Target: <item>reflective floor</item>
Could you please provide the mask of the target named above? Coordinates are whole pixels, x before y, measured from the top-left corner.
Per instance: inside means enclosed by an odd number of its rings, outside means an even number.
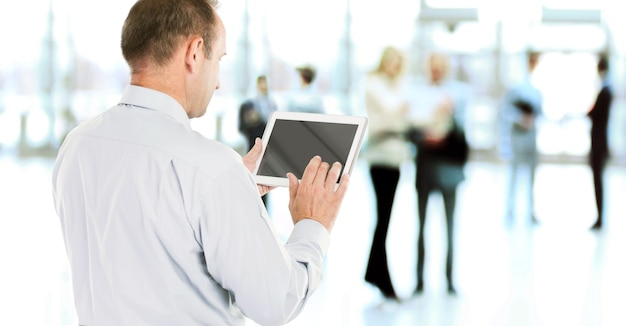
[[[491,162],[470,162],[466,169],[467,179],[460,188],[456,219],[455,277],[458,296],[447,296],[444,277],[445,255],[445,224],[441,199],[437,194],[433,195],[429,209],[426,227],[426,253],[425,289],[422,295],[414,298],[417,224],[415,194],[412,182],[415,172],[411,164],[404,165],[389,232],[388,247],[391,273],[396,290],[403,299],[401,304],[384,303],[378,291],[362,281],[374,225],[373,194],[365,165],[361,162],[355,169],[350,189],[332,235],[332,242],[325,266],[326,274],[323,286],[316,292],[303,312],[289,325],[625,325],[626,265],[623,250],[626,246],[626,167],[608,166],[606,177],[608,211],[604,230],[593,232],[588,229],[595,219],[591,174],[586,165],[542,164],[538,169],[535,189],[537,225],[530,224],[522,196],[513,221],[506,224],[504,209],[505,165]],[[6,154],[0,156],[0,235],[0,325],[78,325],[72,303],[68,270],[59,225],[52,206],[50,181],[51,159],[18,159]],[[288,215],[286,189],[278,189],[270,194],[269,208],[280,234],[286,237],[291,227]]]

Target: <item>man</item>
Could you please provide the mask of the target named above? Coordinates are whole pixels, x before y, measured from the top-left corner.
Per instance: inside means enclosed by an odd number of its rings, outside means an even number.
[[[298,88],[292,93],[287,102],[287,110],[294,112],[321,113],[325,113],[325,111],[322,97],[318,94],[313,85],[317,75],[317,70],[312,66],[308,65],[304,65],[296,68],[299,78]]]
[[[329,165],[317,157],[312,158],[300,182],[289,173],[290,212],[295,226],[286,244],[280,243],[259,197],[270,187],[257,187],[250,172],[261,151],[260,140],[243,159],[231,148],[202,136],[191,129],[189,119],[204,115],[214,90],[220,87],[218,76],[220,59],[226,54],[224,25],[216,11],[217,0],[140,0],[131,8],[122,30],[122,52],[131,70],[131,81],[118,104],[95,118],[77,127],[69,134],[60,150],[53,172],[53,191],[56,209],[60,218],[71,269],[76,309],[80,325],[243,325],[247,317],[261,324],[283,324],[296,317],[321,282],[323,258],[328,246],[329,236],[348,185],[349,178],[344,175],[338,188],[334,191],[341,167],[339,163]]]
[[[501,112],[501,124],[502,130],[501,139],[503,143],[502,150],[503,157],[509,161],[509,165],[505,215],[507,224],[512,224],[518,196],[517,191],[519,187],[518,177],[523,166],[528,168],[529,179],[527,195],[528,210],[531,223],[538,223],[534,211],[534,195],[535,173],[539,158],[536,141],[537,137],[537,119],[543,112],[543,96],[541,92],[532,82],[532,76],[539,61],[539,53],[531,52],[526,55],[527,69],[527,74],[521,82],[507,91],[504,97]]]
[[[253,98],[245,101],[241,104],[239,111],[239,124],[238,129],[246,138],[247,145],[249,151],[254,145],[256,137],[262,137],[267,122],[271,113],[277,110],[277,105],[273,98],[269,94],[267,79],[266,75],[262,75],[257,77],[256,87],[257,91],[257,95]]]
[[[610,153],[609,151],[607,129],[613,95],[608,76],[609,66],[608,58],[605,56],[601,56],[597,65],[597,69],[602,85],[595,102],[593,106],[587,115],[591,121],[591,147],[589,155],[589,162],[593,175],[596,205],[597,209],[597,217],[595,222],[591,228],[597,230],[602,228],[604,209],[604,184],[603,180],[604,170]]]
[[[245,136],[248,150],[251,150],[255,144],[256,138],[262,137],[268,120],[271,113],[277,110],[277,105],[273,98],[269,96],[269,92],[266,75],[257,76],[257,95],[252,99],[248,99],[241,104],[239,110],[239,121],[238,128],[241,133]],[[268,195],[262,196],[263,203],[267,206],[268,204]]]
[[[422,98],[413,106],[412,119],[416,129],[409,133],[410,138],[416,147],[415,163],[416,167],[416,181],[419,227],[418,237],[417,284],[413,294],[420,295],[424,289],[425,242],[425,225],[430,194],[440,192],[443,200],[447,230],[446,278],[447,282],[447,291],[449,295],[456,295],[453,272],[454,250],[454,232],[457,191],[458,185],[465,179],[464,167],[469,155],[469,148],[465,135],[464,118],[467,104],[469,100],[469,89],[465,84],[450,78],[450,58],[446,53],[432,52],[427,59],[429,78],[426,84],[419,87],[416,91],[428,98]]]

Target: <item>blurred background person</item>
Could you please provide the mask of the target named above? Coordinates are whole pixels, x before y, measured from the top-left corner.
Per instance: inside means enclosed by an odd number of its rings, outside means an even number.
[[[287,110],[294,112],[323,113],[325,112],[322,98],[314,87],[314,82],[318,73],[312,65],[303,65],[296,68],[299,78],[298,88],[290,95],[287,104]]]
[[[269,91],[267,78],[264,74],[257,77],[256,84],[256,89],[257,93],[255,97],[245,100],[241,105],[239,111],[239,131],[245,136],[248,150],[250,150],[253,146],[257,137],[262,137],[265,127],[271,113],[277,110],[277,105],[274,99],[269,95]]]
[[[447,230],[447,245],[446,268],[447,292],[452,295],[456,294],[453,278],[454,234],[454,219],[456,204],[456,193],[458,185],[464,180],[464,166],[468,159],[469,147],[465,137],[464,118],[468,97],[467,86],[450,78],[450,59],[446,53],[434,52],[427,57],[428,79],[425,85],[417,85],[411,100],[411,119],[414,126],[409,135],[416,148],[415,162],[416,166],[416,181],[419,227],[418,237],[417,282],[415,294],[422,293],[424,285],[425,240],[425,225],[430,195],[437,190],[441,193],[444,205]]]
[[[534,194],[535,177],[538,161],[537,138],[537,117],[542,114],[543,106],[543,96],[540,90],[533,84],[532,76],[541,55],[535,52],[530,52],[526,54],[527,74],[521,82],[511,88],[505,93],[500,110],[501,128],[501,154],[508,163],[508,176],[506,193],[505,216],[508,225],[513,222],[519,198],[518,193],[520,188],[519,177],[524,166],[528,169],[528,185],[526,201],[531,222],[538,223],[535,215]]]
[[[613,93],[608,72],[609,72],[609,62],[607,56],[601,55],[598,61],[597,70],[599,76],[601,80],[601,87],[594,104],[591,109],[587,114],[591,121],[591,146],[589,156],[589,162],[593,175],[593,179],[597,212],[597,218],[591,229],[601,229],[603,224],[604,204],[604,186],[603,177],[606,164],[610,154],[609,150],[607,133],[610,110],[613,98]]]
[[[271,113],[277,110],[277,105],[273,97],[269,96],[269,89],[266,75],[259,75],[256,81],[256,89],[257,93],[255,97],[246,100],[240,105],[239,112],[239,119],[238,128],[246,140],[248,151],[253,147],[257,137],[261,138]],[[267,206],[268,202],[269,193],[262,196],[263,203]]]
[[[399,48],[391,47],[386,47],[383,51],[377,67],[366,76],[365,87],[365,107],[369,121],[368,130],[368,142],[367,147],[364,151],[364,156],[368,162],[371,179],[376,199],[376,223],[364,280],[377,287],[386,299],[399,300],[391,280],[387,260],[386,241],[389,224],[396,191],[400,177],[400,166],[409,156],[410,147],[405,138],[407,127],[408,104],[406,94],[406,82],[404,72],[406,58]]]

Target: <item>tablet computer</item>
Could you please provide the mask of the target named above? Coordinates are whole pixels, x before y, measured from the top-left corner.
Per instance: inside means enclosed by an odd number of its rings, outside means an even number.
[[[331,164],[339,161],[342,165],[341,175],[350,174],[360,151],[367,124],[367,117],[357,116],[307,113],[284,111],[274,111],[268,121],[262,138],[263,144],[263,152],[257,163],[253,173],[258,184],[281,187],[288,187],[289,183],[286,174],[291,171],[300,181],[308,163],[315,155],[319,155],[322,160]]]

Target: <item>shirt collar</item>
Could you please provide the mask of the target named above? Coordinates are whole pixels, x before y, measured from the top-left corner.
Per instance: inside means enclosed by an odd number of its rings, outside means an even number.
[[[119,103],[157,111],[169,116],[178,122],[184,125],[187,129],[191,129],[190,121],[183,107],[172,97],[164,93],[151,89],[134,85],[128,85],[125,90]]]

